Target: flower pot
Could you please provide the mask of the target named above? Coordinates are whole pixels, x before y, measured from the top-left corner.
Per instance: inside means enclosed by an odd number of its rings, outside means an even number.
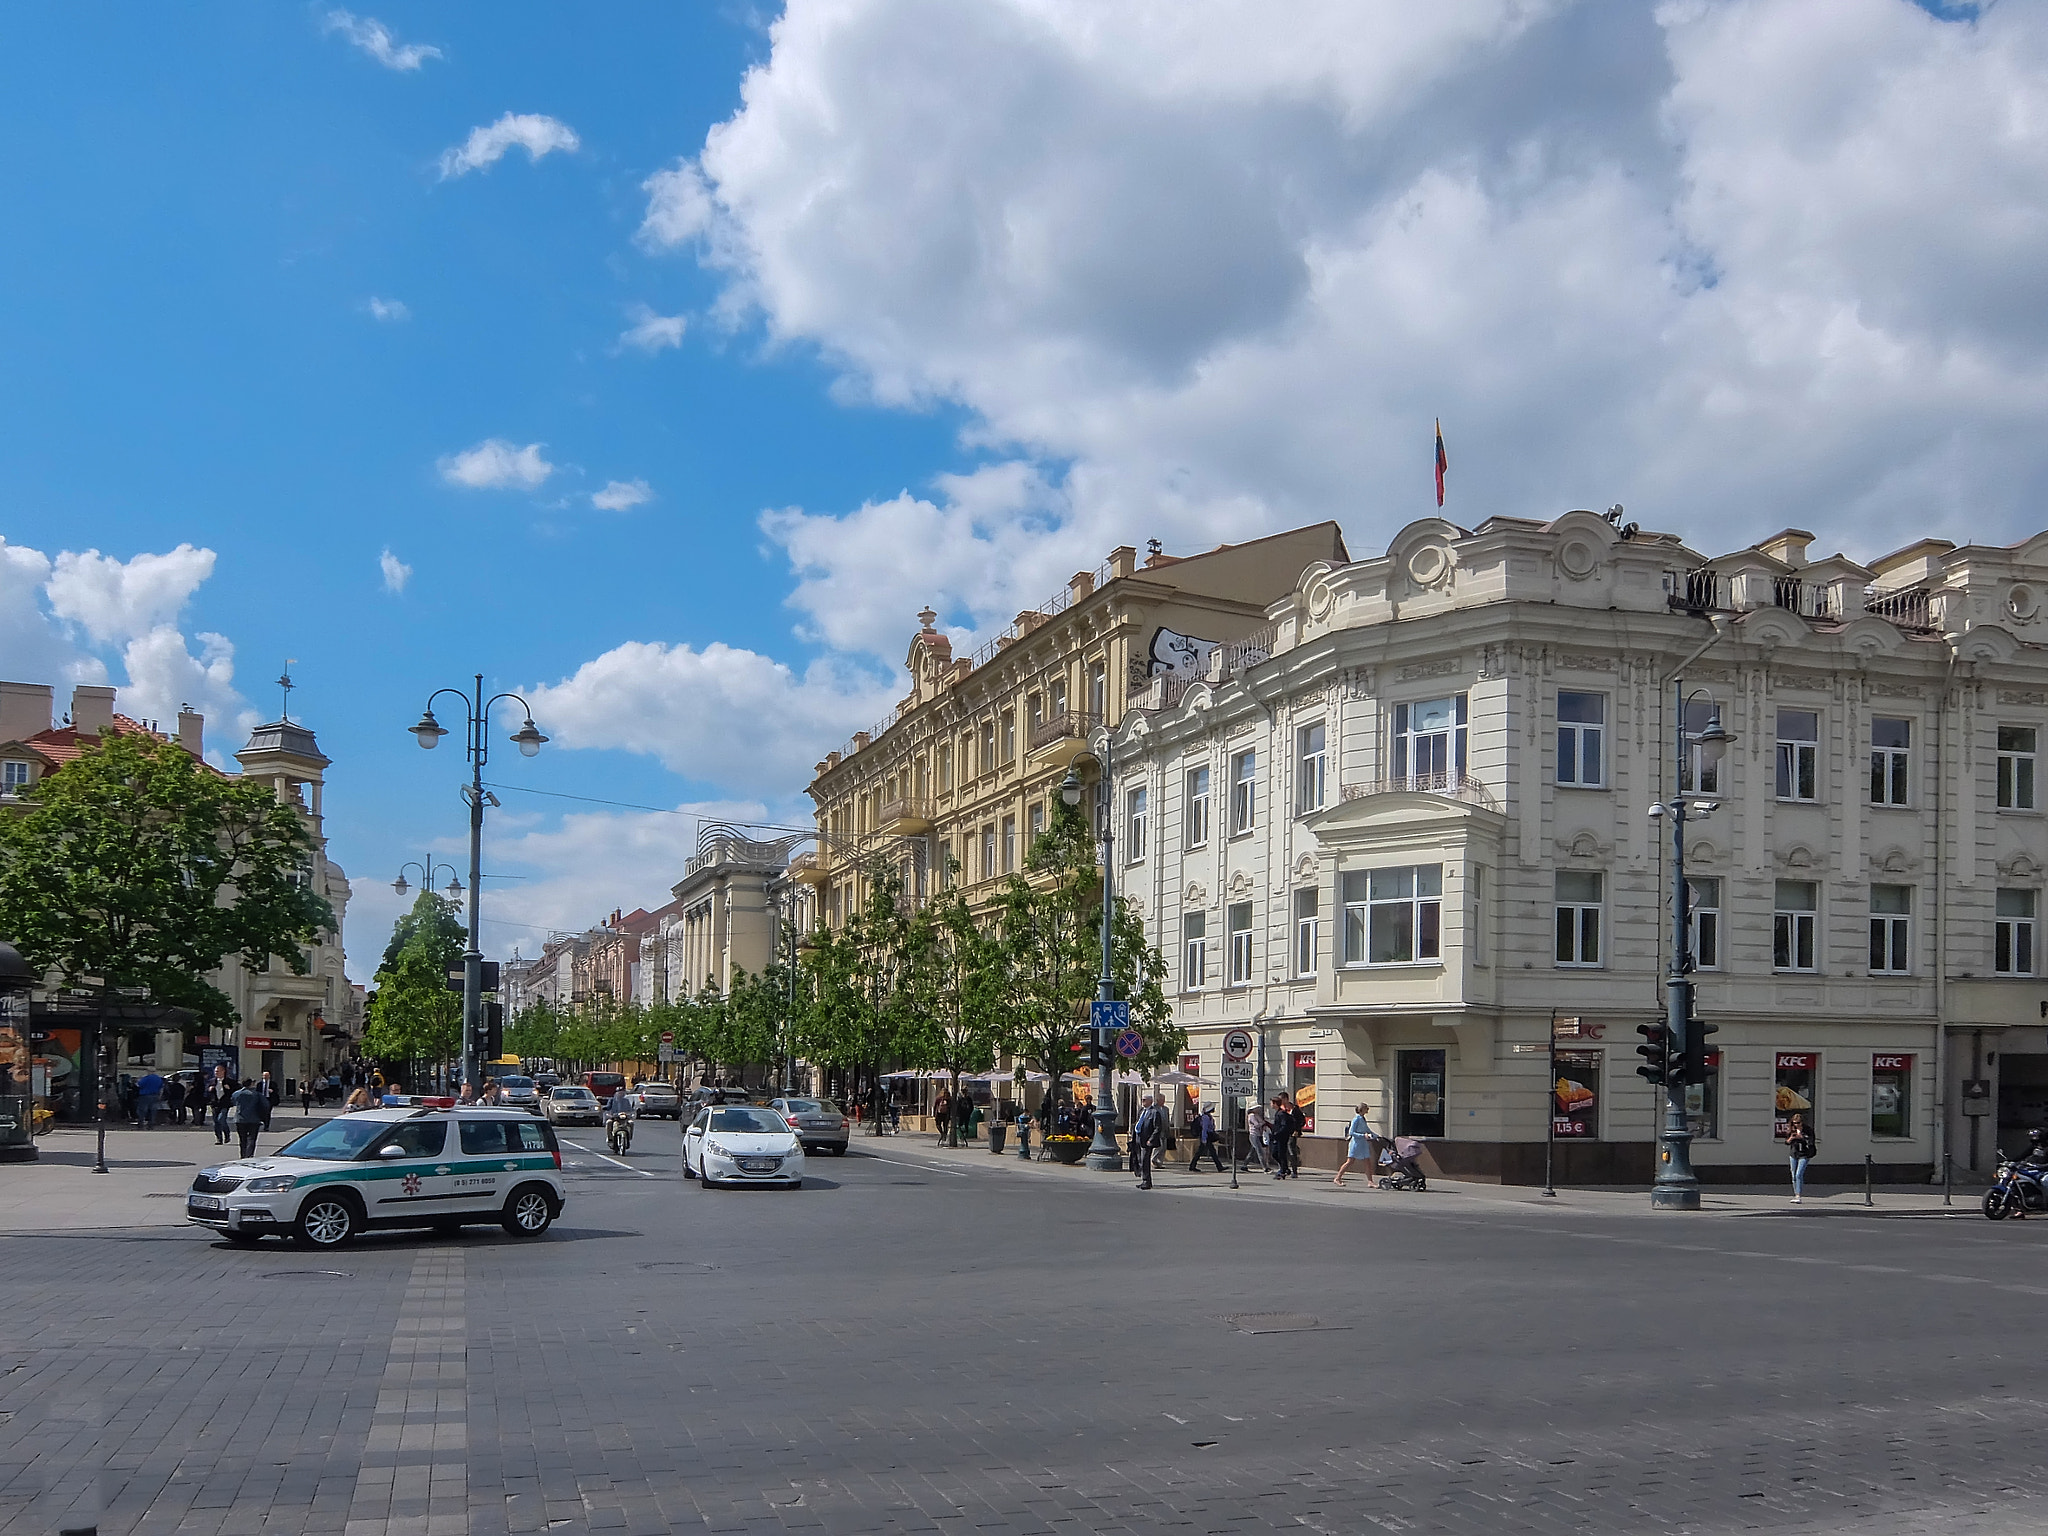
[[[1046,1144],[1048,1152],[1054,1160],[1069,1166],[1078,1164],[1085,1156],[1091,1143],[1084,1140],[1063,1141],[1054,1139]]]

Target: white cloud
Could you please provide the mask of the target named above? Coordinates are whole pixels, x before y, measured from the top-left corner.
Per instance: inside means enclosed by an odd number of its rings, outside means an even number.
[[[382,552],[379,559],[383,588],[389,594],[397,595],[403,592],[413,573],[413,567],[400,561],[387,546]]]
[[[408,321],[411,317],[410,308],[401,300],[388,300],[372,295],[365,303],[364,308],[376,321],[390,323]]]
[[[420,44],[397,45],[387,26],[372,18],[358,17],[345,10],[328,11],[323,20],[323,32],[342,34],[349,42],[385,67],[400,72],[417,71],[425,60],[442,58],[442,51],[436,46]]]
[[[541,444],[533,443],[518,448],[505,439],[490,438],[464,451],[437,459],[437,467],[444,482],[469,489],[537,488],[548,479],[556,467],[542,457]]]
[[[962,7],[917,0],[792,0],[731,119],[647,186],[646,245],[693,245],[777,343],[810,345],[839,370],[845,392],[889,405],[962,407],[968,443],[995,456],[980,512],[952,484],[845,512],[777,511],[763,525],[790,552],[808,632],[894,658],[927,585],[982,625],[1101,560],[1110,546],[1156,536],[1182,551],[1335,514],[1361,551],[1432,506],[1431,419],[1442,416],[1452,458],[1450,515],[1463,521],[1625,502],[1640,521],[1722,546],[1793,522],[1864,555],[1930,532],[2011,540],[2035,529],[2048,479],[2048,352],[2048,29],[2024,6],[1945,23],[1904,0],[1684,1],[1618,11],[1560,0],[1475,0],[1411,8],[1305,2],[1275,28],[1269,7],[1227,0],[1100,7],[1089,0],[1002,0]],[[914,576],[888,568],[905,548],[920,552]]]
[[[185,543],[164,554],[140,554],[125,562],[95,551],[60,553],[45,586],[51,606],[57,617],[80,625],[94,644],[119,642],[157,630],[170,623],[215,569],[216,552]]]
[[[893,693],[874,679],[822,661],[801,674],[759,653],[715,643],[701,650],[688,646],[631,641],[596,657],[560,683],[521,689],[543,730],[565,748],[614,748],[656,757],[672,771],[688,779],[746,793],[789,796],[809,781],[814,763],[856,731],[871,726],[892,707]]]
[[[636,304],[627,311],[634,323],[620,335],[618,343],[651,353],[680,345],[687,326],[687,317],[683,315],[662,316],[644,304]]]
[[[210,756],[219,767],[225,760],[220,751],[238,748],[260,718],[234,686],[235,648],[225,636],[210,632],[197,633],[198,651],[196,656],[179,630],[166,623],[130,640],[121,653],[128,680],[117,691],[118,707],[133,718],[173,723],[180,709],[188,704],[207,718]]]
[[[654,496],[647,481],[637,478],[631,481],[610,481],[590,498],[592,506],[599,510],[610,511],[624,511],[651,501]]]
[[[491,124],[474,128],[462,146],[444,151],[439,163],[442,180],[490,167],[513,148],[524,148],[533,162],[554,151],[575,152],[581,143],[573,129],[553,118],[539,114],[507,113]]]

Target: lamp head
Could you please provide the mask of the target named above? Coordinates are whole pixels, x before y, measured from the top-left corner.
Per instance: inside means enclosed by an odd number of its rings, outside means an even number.
[[[430,750],[437,746],[441,738],[449,733],[441,727],[430,708],[423,712],[421,720],[409,729],[415,736],[422,748]]]
[[[1060,795],[1064,804],[1071,808],[1079,805],[1082,797],[1082,786],[1076,769],[1071,764],[1060,786]]]
[[[445,889],[444,893],[451,901],[460,899],[464,893],[465,889],[459,879],[451,876],[451,880]]]
[[[402,896],[407,893],[409,886],[403,874],[392,882],[392,888],[396,894]]]
[[[549,738],[539,732],[534,722],[529,717],[521,729],[510,738],[524,756],[529,757],[536,755],[540,748]]]
[[[1729,746],[1736,738],[1723,727],[1719,706],[1713,709],[1706,728],[1693,736],[1693,741],[1700,751],[1703,764],[1710,765],[1717,764]]]

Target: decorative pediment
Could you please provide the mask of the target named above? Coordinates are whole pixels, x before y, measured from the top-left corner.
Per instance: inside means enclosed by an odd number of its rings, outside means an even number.
[[[1206,888],[1198,882],[1190,881],[1186,888],[1183,897],[1183,906],[1195,908],[1207,907],[1208,899]]]
[[[1416,589],[1429,590],[1448,586],[1456,563],[1455,542],[1466,536],[1463,530],[1441,518],[1425,518],[1409,524],[1400,530],[1388,544],[1388,560]]]
[[[1954,642],[1956,655],[1962,660],[1972,662],[2011,661],[2020,654],[2022,647],[2018,639],[1998,625],[1978,625]]]
[[[1241,869],[1231,875],[1227,889],[1231,898],[1240,900],[1251,896],[1255,890],[1255,883],[1250,875]]]
[[[1304,609],[1311,620],[1318,623],[1326,621],[1333,611],[1337,601],[1336,587],[1332,579],[1336,569],[1329,561],[1316,561],[1304,569],[1297,583],[1297,591]]]
[[[2036,880],[2044,873],[2044,866],[2022,850],[2009,859],[1997,862],[1996,869],[2001,876],[2024,881]]]
[[[1721,856],[1719,850],[1711,842],[1702,840],[1697,842],[1688,842],[1686,848],[1686,861],[1689,866],[1712,867],[1717,865]]]
[[[1818,867],[1819,861],[1812,849],[1800,844],[1795,844],[1781,851],[1776,855],[1777,863],[1782,867],[1794,870],[1808,870]]]
[[[1915,873],[1921,868],[1922,861],[1902,847],[1894,845],[1880,851],[1873,851],[1870,861],[1873,871],[1896,875]]]
[[[1809,639],[1811,633],[1804,621],[1784,609],[1771,608],[1756,610],[1742,617],[1740,632],[1743,639],[1765,648],[1803,644]]]
[[[1293,875],[1295,884],[1309,884],[1316,880],[1318,872],[1318,860],[1313,852],[1304,852],[1294,864]]]
[[[1557,844],[1558,853],[1562,857],[1580,861],[1603,860],[1612,852],[1612,844],[1602,844],[1591,831],[1580,831],[1568,841],[1560,839]]]

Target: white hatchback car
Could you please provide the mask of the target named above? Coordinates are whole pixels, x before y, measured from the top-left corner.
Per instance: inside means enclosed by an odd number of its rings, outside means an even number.
[[[804,1152],[800,1139],[782,1115],[764,1107],[747,1104],[713,1104],[700,1107],[683,1133],[682,1156],[684,1177],[695,1177],[703,1189],[726,1184],[769,1184],[793,1189],[801,1187],[804,1170]]]
[[[539,1237],[559,1215],[564,1202],[560,1155],[552,1127],[521,1111],[456,1107],[453,1099],[428,1099],[416,1106],[380,1109],[328,1119],[269,1156],[203,1169],[188,1192],[187,1219],[245,1244],[267,1235],[289,1236],[314,1249],[335,1249],[368,1228],[445,1227],[494,1222],[516,1237]]]

